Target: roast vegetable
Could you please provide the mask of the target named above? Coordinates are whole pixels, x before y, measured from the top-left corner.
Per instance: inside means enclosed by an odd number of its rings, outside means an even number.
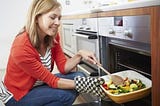
[[[130,79],[130,81],[127,77],[124,81],[124,84],[122,85],[114,85],[112,82],[112,81],[107,82],[102,86],[111,93],[114,94],[128,93],[131,92],[141,89],[145,88],[146,87],[145,84],[143,84],[141,80],[137,79]]]

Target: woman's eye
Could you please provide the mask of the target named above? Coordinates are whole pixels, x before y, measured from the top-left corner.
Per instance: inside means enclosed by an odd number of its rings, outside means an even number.
[[[57,17],[50,16],[52,17],[49,17],[53,20]]]
[[[59,20],[61,20],[61,16],[50,16],[51,19],[54,20],[57,18]]]
[[[59,19],[60,20],[61,20],[61,16],[57,18]]]

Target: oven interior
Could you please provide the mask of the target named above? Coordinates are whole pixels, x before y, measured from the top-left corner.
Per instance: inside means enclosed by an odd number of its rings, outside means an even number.
[[[126,70],[133,70],[138,72],[151,79],[151,56],[147,53],[146,53],[143,51],[134,50],[132,49],[119,46],[111,44],[109,44],[110,52],[110,71],[112,72],[116,72]]]

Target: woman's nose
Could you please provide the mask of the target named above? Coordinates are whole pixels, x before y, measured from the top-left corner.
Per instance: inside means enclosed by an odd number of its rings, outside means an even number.
[[[59,18],[56,18],[54,23],[57,25],[60,25],[60,21]]]

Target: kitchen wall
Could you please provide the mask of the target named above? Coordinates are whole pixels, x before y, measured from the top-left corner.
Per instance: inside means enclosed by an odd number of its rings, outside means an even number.
[[[24,25],[27,12],[27,10],[30,4],[31,0],[0,0],[0,15],[1,13],[0,22],[0,69],[2,69],[6,68],[7,61],[9,54],[10,48],[13,40],[15,36],[21,28]]]
[[[86,12],[89,8],[90,2],[90,1],[94,1],[92,0],[78,0],[80,1],[74,0],[58,0],[61,4],[63,9],[62,12],[62,14],[69,14],[78,13],[76,12],[84,11],[84,8]]]

